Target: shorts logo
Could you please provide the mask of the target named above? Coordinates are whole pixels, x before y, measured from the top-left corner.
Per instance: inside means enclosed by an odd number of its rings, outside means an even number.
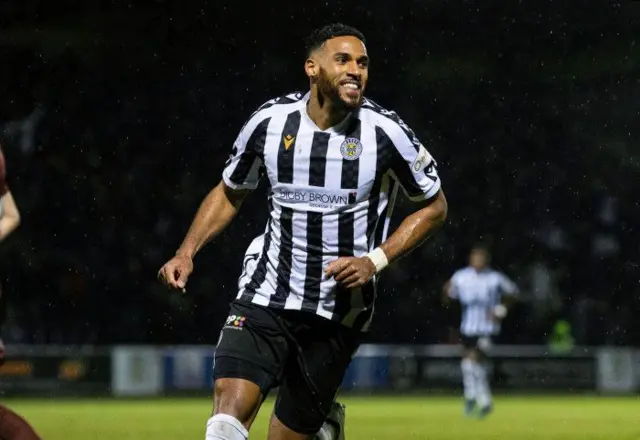
[[[226,320],[224,327],[225,328],[241,330],[244,326],[246,319],[244,316],[238,315],[230,315]]]
[[[341,144],[340,151],[344,159],[349,160],[355,160],[359,158],[363,150],[363,147],[359,139],[355,138],[346,138],[344,142]]]

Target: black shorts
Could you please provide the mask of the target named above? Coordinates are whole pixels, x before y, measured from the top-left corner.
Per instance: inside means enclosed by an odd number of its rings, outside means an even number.
[[[275,406],[275,414],[281,422],[294,431],[304,434],[312,434],[318,431],[324,422],[350,362],[360,343],[362,333],[321,317],[305,312],[273,309],[245,302],[234,301],[231,305],[229,316],[223,326],[214,357],[213,379],[228,378],[239,378],[251,381],[259,386],[265,397],[272,388],[279,386],[279,390]]]
[[[461,335],[461,342],[465,349],[475,349],[483,354],[487,355],[493,344],[493,340],[492,335],[477,335],[473,336]]]

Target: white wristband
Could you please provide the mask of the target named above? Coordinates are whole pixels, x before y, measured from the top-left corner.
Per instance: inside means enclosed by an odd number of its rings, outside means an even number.
[[[503,304],[499,304],[495,306],[493,311],[495,316],[500,319],[503,319],[507,314],[507,308]]]
[[[368,257],[372,261],[376,269],[376,273],[378,273],[386,267],[389,263],[386,255],[381,248],[378,247],[364,256]]]

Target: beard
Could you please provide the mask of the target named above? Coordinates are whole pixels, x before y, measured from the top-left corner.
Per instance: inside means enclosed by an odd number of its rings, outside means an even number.
[[[362,98],[361,98],[356,101],[352,100],[346,100],[341,97],[339,87],[330,81],[324,69],[320,68],[320,73],[318,77],[317,87],[320,92],[320,98],[328,100],[335,108],[342,109],[349,111],[356,109],[360,106]]]

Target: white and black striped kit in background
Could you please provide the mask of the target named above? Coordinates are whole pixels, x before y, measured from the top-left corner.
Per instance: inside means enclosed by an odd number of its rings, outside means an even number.
[[[466,267],[455,272],[451,279],[450,297],[458,300],[462,307],[462,318],[460,328],[461,335],[472,337],[497,335],[500,330],[500,322],[492,318],[495,306],[502,303],[502,295],[514,295],[518,293],[518,289],[515,283],[502,273],[488,267],[478,271],[472,267]]]
[[[341,256],[363,256],[387,238],[390,217],[399,183],[412,200],[426,200],[436,195],[441,185],[434,160],[408,127],[395,114],[366,99],[360,107],[339,124],[327,130],[320,130],[308,116],[306,106],[310,94],[293,93],[267,102],[252,115],[240,132],[223,173],[224,183],[235,189],[255,189],[264,175],[270,183],[270,215],[265,232],[251,243],[245,255],[243,271],[240,277],[238,299],[272,307],[307,311],[357,329],[367,329],[372,316],[375,293],[375,280],[362,288],[346,291],[323,274],[329,262]]]

